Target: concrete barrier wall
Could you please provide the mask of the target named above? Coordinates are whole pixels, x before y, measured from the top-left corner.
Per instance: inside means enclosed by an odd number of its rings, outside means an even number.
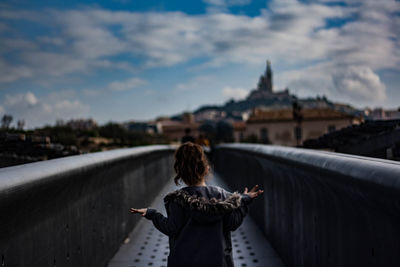
[[[134,227],[140,218],[129,213],[129,207],[147,207],[165,184],[173,176],[173,147],[165,146],[151,146],[128,149],[123,149],[64,158],[0,169],[0,266],[75,266],[104,266],[115,253],[127,235]]]
[[[275,146],[237,144],[220,146],[213,153],[214,168],[227,184],[238,190],[258,183],[265,191],[264,196],[254,202],[250,213],[280,255],[287,266],[305,267],[322,266],[400,266],[400,163],[396,162],[341,154]]]

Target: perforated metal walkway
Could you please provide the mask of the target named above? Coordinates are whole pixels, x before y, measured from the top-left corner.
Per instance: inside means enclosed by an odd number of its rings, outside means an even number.
[[[150,221],[143,218],[122,245],[119,250],[110,262],[108,267],[142,267],[146,266],[167,267],[167,258],[169,251],[168,237],[157,230]],[[233,251],[234,262],[236,267],[242,266],[257,267],[281,267],[285,265],[282,262],[261,232],[248,215],[239,229],[232,233]],[[169,192],[178,189],[172,182],[165,187],[151,206],[156,208],[165,215],[162,198]],[[217,177],[210,180],[210,184],[217,185],[227,189]]]

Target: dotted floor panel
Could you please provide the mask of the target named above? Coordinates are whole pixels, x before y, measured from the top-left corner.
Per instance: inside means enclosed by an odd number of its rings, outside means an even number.
[[[148,266],[167,267],[167,257],[169,253],[169,248],[168,237],[158,231],[151,222],[143,218],[122,245],[119,250],[109,263],[108,267],[141,267]],[[232,236],[233,256],[235,267],[266,267],[283,267],[284,265],[269,243],[248,215],[241,226],[236,231],[232,232]],[[171,191],[176,190],[176,186],[171,183],[166,186],[152,205],[152,207],[156,208],[165,215],[162,199],[164,195]],[[220,179],[213,179],[212,185],[221,185]]]
[[[116,257],[110,262],[109,266],[124,266],[128,267],[143,266],[148,266],[167,267],[167,257],[169,253],[168,239],[165,235],[161,234],[153,228],[146,227],[143,234],[132,241],[132,246],[127,245],[130,243],[122,245],[130,248],[123,252],[127,253],[126,257],[120,258]]]

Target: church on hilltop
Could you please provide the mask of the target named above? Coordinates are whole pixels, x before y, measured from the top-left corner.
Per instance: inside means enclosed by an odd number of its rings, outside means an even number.
[[[276,92],[273,91],[273,74],[271,66],[271,63],[268,59],[266,69],[264,74],[260,76],[259,81],[257,85],[257,89],[251,91],[251,92],[247,98],[247,100],[265,99],[269,99],[280,98],[280,100],[289,100],[289,101],[293,100],[293,96],[289,96],[289,91],[290,90],[286,89],[282,91]]]
[[[267,67],[264,75],[261,76],[258,83],[257,89],[260,91],[271,93],[272,93],[273,88],[272,71],[271,67],[271,63],[268,59],[267,61]]]
[[[210,120],[213,121],[225,120],[227,119],[233,121],[246,121],[255,108],[267,110],[280,110],[284,109],[291,110],[293,102],[297,102],[304,109],[328,109],[335,110],[356,115],[360,112],[349,105],[331,102],[326,97],[322,96],[303,98],[299,98],[295,95],[290,93],[288,88],[278,91],[274,90],[273,81],[273,74],[271,62],[267,59],[266,64],[266,68],[264,72],[260,77],[256,88],[251,90],[248,96],[244,99],[236,101],[233,99],[222,105],[207,105],[199,108],[193,112],[196,121],[198,122]],[[177,116],[176,119],[181,120],[181,116]]]

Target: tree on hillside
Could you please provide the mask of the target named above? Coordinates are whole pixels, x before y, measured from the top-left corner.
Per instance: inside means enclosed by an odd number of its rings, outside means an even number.
[[[2,127],[3,129],[7,129],[9,128],[11,123],[13,119],[14,118],[10,115],[6,114],[4,114],[2,118]]]
[[[116,139],[120,139],[122,142],[127,136],[127,130],[117,123],[110,122],[100,127],[99,128],[99,132],[100,136],[108,138]]]

